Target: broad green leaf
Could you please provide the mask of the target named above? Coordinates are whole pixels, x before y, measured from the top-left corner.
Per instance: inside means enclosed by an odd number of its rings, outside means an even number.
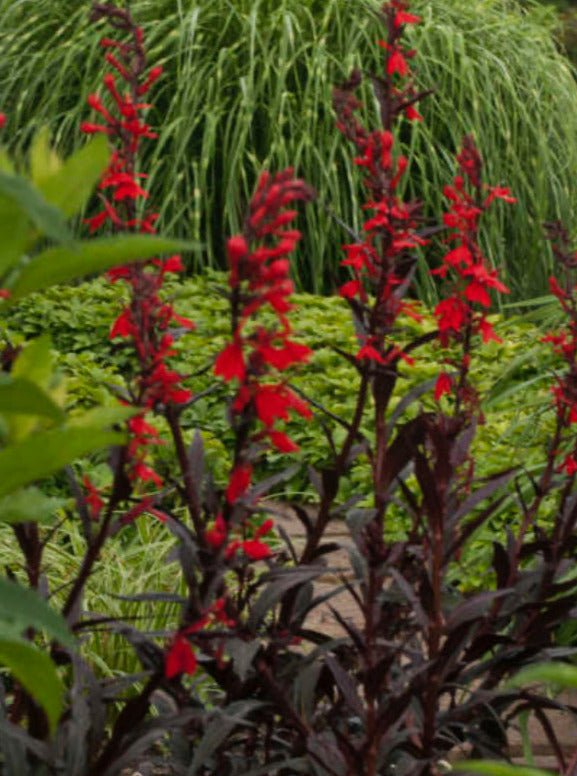
[[[64,687],[49,656],[24,640],[0,640],[0,664],[7,666],[17,680],[44,710],[48,719],[50,731],[54,732],[62,710],[62,698]]]
[[[61,499],[49,497],[36,488],[28,488],[0,498],[0,523],[15,524],[25,522],[46,522],[66,503],[65,499]]]
[[[8,174],[15,174],[15,169],[13,163],[8,154],[5,148],[0,147],[0,170]]]
[[[58,207],[67,216],[72,216],[82,211],[93,191],[109,161],[110,153],[106,139],[101,136],[90,141],[62,164],[48,177],[44,177],[39,183],[38,187],[48,202]]]
[[[19,377],[24,378],[34,383],[41,388],[48,388],[53,375],[54,363],[51,341],[49,335],[43,335],[31,341],[22,349],[13,365],[11,373],[14,378]]]
[[[53,204],[59,206],[60,203],[54,201],[47,196],[40,183],[46,179],[56,175],[62,166],[62,163],[59,156],[50,146],[50,133],[48,127],[43,127],[34,136],[30,147],[29,156],[30,173],[34,185],[38,187],[44,194],[46,199]]]
[[[36,630],[45,632],[48,637],[56,640],[63,645],[71,648],[75,647],[75,641],[63,617],[49,606],[36,592],[4,578],[0,577],[0,636],[6,639],[6,633],[11,638],[15,635],[19,636],[27,629],[32,627]]]
[[[119,405],[110,407],[97,407],[82,414],[69,419],[69,427],[97,427],[99,428],[109,427],[115,424],[120,423],[139,413],[141,409]]]
[[[462,773],[470,773],[483,774],[487,776],[552,776],[552,772],[530,767],[513,765],[499,761],[470,760],[466,761],[455,762],[452,766],[452,770]]]
[[[54,473],[81,457],[100,448],[122,443],[125,438],[123,434],[90,427],[70,427],[56,429],[33,434],[20,443],[9,445],[0,451],[0,471],[2,475],[0,481],[0,497],[5,495]]]
[[[53,377],[54,364],[51,349],[51,340],[46,334],[29,343],[21,352],[14,363],[12,370],[12,376],[16,379],[23,379],[35,385],[44,393],[49,387]],[[8,418],[9,434],[9,442],[18,442],[24,439],[35,427],[37,423],[34,417],[23,417],[13,414]],[[61,412],[57,419],[63,420],[63,413]],[[52,398],[46,395],[55,407],[56,406]]]
[[[64,413],[43,390],[32,382],[23,378],[17,378],[5,383],[0,383],[0,413],[9,414],[18,414],[47,417],[57,421],[65,419]]]
[[[26,215],[12,199],[0,193],[0,288],[5,284],[4,276],[7,272],[24,254],[28,245],[31,231]]]
[[[40,233],[60,242],[72,242],[72,236],[62,212],[47,201],[40,192],[21,176],[6,174],[0,170],[0,192],[26,214]]]
[[[512,686],[516,687],[537,682],[554,684],[572,688],[577,688],[577,666],[567,664],[558,662],[550,662],[548,663],[542,663],[531,666],[521,671],[507,683],[507,686]]]
[[[52,285],[66,282],[90,274],[100,272],[126,263],[140,261],[155,257],[160,254],[197,248],[199,244],[146,235],[125,235],[86,241],[77,243],[74,250],[61,247],[50,248],[37,256],[29,264],[24,267],[11,289],[11,301],[15,301],[35,291],[42,290]]]

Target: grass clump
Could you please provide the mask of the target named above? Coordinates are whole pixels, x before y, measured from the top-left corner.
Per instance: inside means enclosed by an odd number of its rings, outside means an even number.
[[[161,203],[162,229],[204,242],[203,253],[190,258],[193,269],[222,266],[224,236],[238,229],[246,200],[260,171],[293,165],[319,192],[319,202],[302,216],[303,248],[293,267],[299,287],[315,292],[333,289],[345,233],[332,219],[325,205],[355,229],[360,229],[360,177],[350,161],[350,150],[335,128],[330,103],[331,90],[356,66],[379,73],[379,23],[362,0],[292,0],[248,2],[244,0],[133,0],[133,11],[150,40],[150,62],[164,66],[166,75],[157,92],[151,122],[160,127],[161,139],[143,166],[154,171],[149,182],[153,200]],[[507,182],[519,200],[519,207],[487,216],[482,237],[493,263],[505,265],[505,277],[516,299],[543,293],[552,262],[539,236],[543,220],[561,217],[571,228],[577,215],[577,194],[573,185],[577,172],[577,91],[568,63],[554,46],[554,12],[532,4],[526,8],[508,0],[415,0],[414,9],[424,20],[410,33],[419,53],[416,61],[418,83],[436,90],[422,107],[426,121],[401,138],[411,156],[410,191],[431,205],[431,212],[439,213],[443,186],[452,176],[452,157],[464,132],[474,132],[487,167],[487,180]],[[0,0],[0,77],[3,109],[11,116],[10,144],[22,154],[35,128],[48,124],[58,147],[67,153],[80,143],[79,123],[87,114],[85,98],[100,87],[103,75],[98,32],[87,25],[89,4],[62,0]],[[422,272],[420,296],[432,302],[436,293]],[[367,90],[365,104],[368,122],[376,122],[376,107]]]

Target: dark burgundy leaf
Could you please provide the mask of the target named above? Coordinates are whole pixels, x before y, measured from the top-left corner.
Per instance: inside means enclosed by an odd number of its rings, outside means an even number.
[[[357,691],[357,683],[353,677],[343,669],[339,662],[330,654],[325,657],[325,662],[333,675],[337,685],[350,709],[362,719],[364,716],[364,708]]]

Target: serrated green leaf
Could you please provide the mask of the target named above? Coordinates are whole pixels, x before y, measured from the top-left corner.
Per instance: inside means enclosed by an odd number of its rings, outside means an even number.
[[[64,689],[63,685],[50,658],[45,653],[23,640],[0,640],[0,664],[6,665],[16,679],[44,710],[48,719],[50,731],[54,732],[62,710],[62,697]]]
[[[127,263],[145,260],[164,253],[196,249],[197,244],[148,235],[125,235],[86,241],[77,243],[73,251],[63,247],[51,248],[36,256],[21,272],[11,289],[10,302],[16,301],[31,293],[90,274],[100,272]]]
[[[2,476],[0,483],[0,496],[6,495],[58,471],[82,456],[101,448],[122,443],[126,436],[122,434],[84,426],[78,427],[60,428],[31,435],[20,443],[9,445],[0,451],[0,469]]]
[[[21,176],[8,174],[0,170],[0,193],[12,202],[16,204],[19,210],[23,211],[40,233],[59,242],[72,242],[72,234],[67,225],[63,213],[47,201],[40,192]]]
[[[30,381],[23,378],[17,378],[0,384],[0,412],[6,414],[19,414],[50,418],[57,421],[62,421],[65,417],[63,412],[42,389]]]
[[[42,127],[33,137],[29,153],[29,160],[30,172],[33,183],[43,192],[48,202],[59,206],[59,202],[53,202],[45,193],[39,184],[44,180],[56,175],[60,169],[62,165],[61,161],[58,155],[50,146],[50,133],[48,127]]]
[[[63,617],[49,606],[36,592],[4,578],[0,577],[0,633],[4,638],[6,633],[20,635],[27,629],[32,627],[36,630],[45,632],[49,638],[54,639],[63,645],[71,648],[75,646],[75,641]]]
[[[25,522],[44,522],[50,519],[67,501],[61,499],[48,497],[37,488],[29,488],[0,498],[0,523],[15,524]]]
[[[106,138],[101,136],[92,140],[70,157],[56,170],[49,176],[45,176],[37,186],[47,201],[56,206],[67,216],[72,216],[82,211],[91,196],[102,173],[106,169],[110,156],[110,152]]]

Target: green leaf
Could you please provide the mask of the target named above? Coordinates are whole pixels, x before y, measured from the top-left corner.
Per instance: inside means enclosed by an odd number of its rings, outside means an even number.
[[[18,356],[12,368],[12,377],[16,379],[23,379],[33,384],[46,395],[45,392],[49,387],[53,377],[54,366],[51,348],[51,340],[46,334],[28,343]],[[12,443],[21,441],[36,427],[36,419],[28,417],[22,417],[14,414],[8,419],[9,439]],[[58,409],[59,415],[57,419],[63,420],[63,413]],[[45,396],[55,405],[50,396]]]
[[[50,498],[36,488],[29,488],[0,498],[0,523],[15,524],[25,522],[46,522],[66,503],[66,499]]]
[[[30,227],[25,214],[12,199],[0,193],[0,287],[4,285],[4,277],[6,273],[24,254],[30,238]]]
[[[189,250],[199,247],[196,243],[184,242],[161,237],[142,235],[125,235],[86,241],[77,243],[74,250],[58,247],[51,248],[36,256],[21,272],[11,289],[11,301],[15,301],[35,291],[42,290],[52,285],[66,282],[88,274],[101,272],[119,265],[149,259],[161,254],[183,250]]]
[[[469,760],[453,763],[452,770],[464,773],[469,773],[486,774],[486,776],[552,776],[552,772],[525,766],[518,766],[498,761]]]
[[[109,161],[110,153],[106,138],[101,136],[94,139],[89,142],[61,165],[59,169],[46,176],[39,182],[38,187],[47,201],[59,208],[67,216],[72,216],[82,211],[93,191]]]
[[[64,687],[49,656],[24,640],[0,640],[0,663],[8,667],[16,679],[44,710],[48,719],[50,731],[54,732],[62,710],[62,698]]]
[[[127,420],[140,412],[139,408],[118,405],[110,407],[97,407],[69,420],[69,427],[99,427],[97,428],[109,427]]]
[[[10,637],[19,636],[27,629],[32,627],[36,630],[45,632],[49,638],[54,639],[63,645],[71,648],[75,647],[75,641],[63,617],[49,606],[36,592],[4,578],[0,577],[0,633],[2,637]]]
[[[572,688],[577,688],[577,666],[567,664],[558,662],[552,662],[548,663],[542,663],[531,666],[521,671],[507,683],[507,686],[517,687],[538,682],[560,685]]]
[[[57,421],[62,421],[65,417],[63,412],[42,389],[30,381],[23,378],[16,378],[0,384],[0,412],[7,414],[20,414],[47,417]]]
[[[15,175],[10,175],[0,171],[0,192],[26,214],[40,233],[60,242],[72,242],[72,236],[62,212],[45,200],[41,193],[22,177]]]
[[[48,127],[42,127],[33,137],[29,153],[29,159],[30,171],[33,183],[44,195],[47,200],[53,204],[59,206],[60,202],[55,202],[48,197],[40,184],[42,181],[56,175],[62,166],[62,163],[58,155],[50,146],[50,133]]]
[[[125,438],[124,434],[88,427],[71,427],[51,430],[31,435],[20,443],[9,445],[0,451],[0,496],[3,496],[56,472],[81,457],[100,448],[122,443]]]

